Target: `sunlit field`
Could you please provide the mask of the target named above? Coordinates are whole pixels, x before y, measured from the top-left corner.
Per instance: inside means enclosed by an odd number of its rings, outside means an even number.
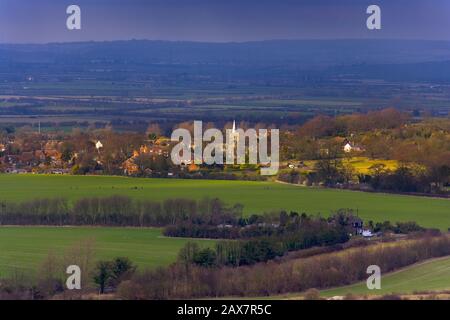
[[[450,201],[446,199],[359,192],[340,190],[302,187],[270,182],[198,180],[154,179],[101,176],[14,175],[0,175],[0,201],[22,201],[40,198],[64,197],[73,200],[83,197],[121,195],[125,195],[138,199],[149,199],[158,201],[170,198],[179,198],[200,199],[206,197],[217,197],[229,204],[240,203],[244,205],[244,211],[246,215],[263,213],[281,209],[289,210],[311,214],[321,214],[325,216],[340,208],[352,208],[361,217],[366,220],[381,221],[388,220],[392,222],[403,221],[414,221],[426,227],[435,227],[446,231],[450,224]]]

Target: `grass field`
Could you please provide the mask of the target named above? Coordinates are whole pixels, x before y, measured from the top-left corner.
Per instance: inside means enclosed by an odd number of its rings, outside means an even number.
[[[200,199],[206,196],[213,197],[218,197],[231,204],[238,202],[244,204],[244,210],[246,214],[267,212],[276,209],[292,210],[314,214],[320,213],[326,215],[339,208],[354,208],[363,219],[371,219],[375,221],[389,220],[393,222],[402,221],[415,221],[424,226],[440,228],[445,231],[450,225],[450,200],[407,196],[356,192],[340,190],[309,188],[269,182],[229,181],[159,179],[143,179],[119,177],[97,176],[0,175],[0,201],[21,201],[46,197],[67,197],[71,199],[90,196],[127,195],[135,198],[144,199],[160,200],[179,197],[184,198]]]
[[[21,270],[35,272],[44,259],[52,252],[58,255],[63,255],[67,249],[84,240],[92,239],[94,243],[94,252],[96,259],[109,259],[117,257],[127,257],[141,268],[163,266],[175,261],[179,251],[188,240],[180,238],[167,238],[162,236],[161,229],[151,228],[101,228],[79,227],[0,227],[0,277],[15,270]],[[213,245],[211,240],[195,240],[201,245]]]
[[[386,170],[393,170],[397,169],[399,165],[398,161],[394,160],[379,160],[371,159],[364,157],[352,157],[354,158],[344,160],[343,163],[352,165],[356,172],[358,173],[367,174],[370,172],[370,168],[375,165],[380,164],[384,165]]]
[[[396,160],[372,159],[365,157],[353,157],[349,158],[344,158],[342,162],[345,165],[350,165],[354,168],[355,174],[369,174],[372,166],[377,165],[384,165],[386,170],[396,170],[399,166],[399,162]],[[303,169],[301,171],[309,172],[313,171],[314,167],[317,162],[316,160],[310,160],[302,162],[307,166]]]
[[[365,282],[349,286],[328,290],[322,291],[321,294],[326,297],[335,296],[343,296],[349,293],[357,295],[380,295],[396,293],[401,294],[411,294],[418,291],[440,291],[450,289],[450,257],[433,260],[415,265],[393,273],[382,276],[381,285],[381,290],[368,290]]]

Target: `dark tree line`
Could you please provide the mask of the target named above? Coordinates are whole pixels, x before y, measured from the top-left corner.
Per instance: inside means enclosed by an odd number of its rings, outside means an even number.
[[[407,166],[401,166],[394,171],[386,170],[381,166],[372,167],[372,175],[363,175],[359,177],[359,182],[368,184],[375,190],[398,192],[441,193],[445,193],[442,189],[443,186],[450,182],[450,165],[442,165],[434,170],[430,170],[423,172]]]
[[[201,248],[195,244],[189,243],[180,251],[179,260],[181,264],[194,264],[206,267],[235,266],[250,265],[271,260],[284,255],[289,252],[320,246],[328,246],[347,242],[350,238],[350,234],[354,232],[353,223],[356,219],[350,210],[341,210],[329,218],[315,217],[304,214],[300,215],[294,212],[289,213],[283,212],[276,216],[274,214],[258,217],[251,217],[245,226],[228,226],[228,228],[206,225],[193,225],[189,227],[184,224],[171,226],[166,229],[165,234],[171,236],[194,237],[200,237],[206,234],[198,230],[209,231],[206,235],[218,238],[224,234],[224,230],[229,230],[226,236],[236,241],[222,241],[217,243],[215,248]],[[267,222],[258,222],[259,219]]]
[[[135,200],[125,196],[111,196],[103,198],[96,197],[79,199],[72,203],[68,200],[63,198],[49,199],[41,199],[18,203],[0,202],[0,225],[88,225],[111,226],[134,226],[139,227],[154,226],[161,227],[185,222],[194,223],[206,223],[210,224],[235,223],[242,214],[242,205],[226,206],[220,199],[210,199],[206,198],[198,201],[185,199],[169,199],[159,202],[148,200]]]
[[[296,212],[276,211],[259,215],[252,215],[247,218],[243,217],[236,219],[229,219],[227,223],[217,224],[217,222],[207,221],[183,221],[171,225],[166,228],[164,232],[165,236],[200,238],[229,239],[246,239],[260,237],[285,237],[289,235],[310,230],[313,232],[317,232],[331,228],[335,229],[340,228],[349,233],[353,231],[349,227],[349,221],[355,218],[352,209],[342,209],[328,219],[312,216],[305,213],[300,214]],[[344,224],[337,218],[342,215],[346,217],[346,224]]]

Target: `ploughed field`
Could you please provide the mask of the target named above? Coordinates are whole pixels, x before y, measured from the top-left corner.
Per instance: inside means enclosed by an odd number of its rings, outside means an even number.
[[[124,195],[139,199],[149,199],[158,201],[170,198],[179,198],[200,199],[204,197],[217,197],[230,204],[239,203],[244,204],[244,211],[245,215],[259,214],[273,210],[285,209],[312,214],[321,214],[325,216],[340,208],[353,208],[365,221],[372,220],[378,222],[388,220],[392,222],[403,221],[415,221],[423,226],[439,228],[446,231],[450,224],[450,200],[423,197],[357,192],[341,190],[302,187],[272,182],[193,180],[132,178],[104,176],[32,175],[0,175],[0,201],[24,201],[39,198],[63,197],[73,200],[84,197],[99,196]]]
[[[84,246],[88,243],[92,248],[91,252],[95,260],[105,260],[120,257],[127,257],[140,268],[151,268],[167,265],[175,261],[180,250],[190,239],[162,237],[162,229],[154,228],[139,228],[75,227],[0,227],[0,277],[15,274],[35,274],[49,255],[63,256],[78,246]],[[199,245],[210,246],[214,244],[212,240],[195,240]]]

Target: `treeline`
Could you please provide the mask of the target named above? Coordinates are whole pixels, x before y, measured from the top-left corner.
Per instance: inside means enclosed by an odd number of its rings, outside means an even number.
[[[287,237],[294,234],[304,233],[309,232],[319,234],[323,232],[327,232],[331,229],[336,230],[338,229],[350,233],[354,232],[352,223],[356,218],[352,209],[340,209],[328,218],[324,218],[320,216],[314,216],[304,213],[300,214],[291,210],[290,214],[285,211],[274,211],[260,215],[253,214],[247,218],[240,217],[239,219],[229,220],[227,224],[220,224],[197,220],[185,221],[168,226],[163,233],[167,236],[180,237],[203,238],[226,239],[242,239],[270,237]]]
[[[287,214],[286,212],[267,214],[263,216],[252,216],[248,219],[242,219],[238,221],[246,225],[212,225],[205,223],[181,223],[166,227],[164,232],[165,236],[180,237],[201,238],[232,239],[236,241],[219,241],[214,248],[200,248],[196,243],[188,243],[181,251],[179,257],[181,264],[194,264],[205,267],[237,266],[248,265],[271,260],[285,255],[286,253],[316,247],[330,246],[344,243],[350,240],[351,234],[357,234],[355,223],[361,229],[361,222],[353,213],[352,209],[341,209],[329,217],[311,216],[294,212]],[[398,222],[394,224],[388,221],[377,223],[369,221],[368,227],[375,232],[408,234],[413,233],[422,233],[428,230],[413,222]]]
[[[354,230],[351,224],[354,218],[351,214],[341,212],[327,219],[292,213],[288,215],[283,211],[279,216],[279,222],[270,224],[262,223],[250,224],[244,227],[233,227],[236,231],[235,238],[239,241],[222,241],[217,243],[214,249],[208,248],[200,248],[196,243],[188,243],[180,252],[179,259],[182,264],[194,264],[206,267],[236,266],[249,265],[274,259],[283,256],[288,252],[310,248],[316,246],[328,246],[346,242],[350,239],[350,235]],[[177,229],[177,225],[166,228],[166,234],[174,236],[180,234],[169,233],[175,230],[181,231],[183,236],[192,237],[202,235],[188,232],[189,228],[182,227]],[[218,234],[213,233],[213,235],[222,235],[222,228],[218,228]],[[207,226],[208,230],[213,230],[213,226]]]
[[[250,266],[211,268],[203,267],[193,264],[186,264],[178,263],[169,267],[137,273],[128,281],[122,282],[118,289],[118,297],[124,299],[183,299],[234,296],[266,296],[292,292],[301,292],[311,288],[323,289],[351,284],[367,278],[366,268],[370,265],[378,265],[383,273],[387,273],[423,260],[450,255],[450,238],[447,236],[425,237],[418,240],[401,241],[387,245],[385,244],[375,245],[368,250],[364,248],[354,248],[339,252],[280,262],[271,261]]]
[[[251,265],[261,262],[265,262],[285,255],[287,252],[292,251],[310,248],[316,246],[328,246],[346,242],[350,239],[349,235],[344,229],[340,228],[339,229],[330,227],[315,233],[313,231],[295,233],[283,236],[277,236],[236,241],[222,241],[217,243],[214,249],[208,248],[201,249],[196,243],[188,243],[180,252],[179,261],[184,264],[193,264],[204,267],[240,266]]]
[[[449,194],[444,188],[450,180],[450,166],[444,165],[431,171],[419,166],[403,165],[394,170],[387,169],[384,164],[377,164],[369,168],[368,174],[357,174],[351,166],[345,165],[341,159],[324,159],[317,161],[313,171],[303,173],[293,170],[281,173],[278,177],[278,180],[289,183],[296,184],[316,185],[320,184],[330,187],[340,187],[358,190],[371,191],[382,191],[398,193],[417,193],[442,195]]]
[[[450,165],[444,165],[432,170],[421,170],[406,166],[401,166],[395,170],[387,170],[381,165],[379,165],[371,168],[371,175],[359,175],[359,182],[370,185],[373,190],[398,192],[427,193],[446,193],[443,189],[444,185],[448,184],[450,180]]]
[[[199,201],[186,199],[169,199],[159,202],[148,200],[135,200],[126,196],[112,196],[103,198],[98,197],[82,198],[71,203],[69,200],[61,198],[49,199],[40,199],[18,203],[12,202],[0,202],[0,225],[53,225],[57,226],[70,225],[126,226],[145,227],[156,226],[158,227],[183,223],[204,223],[211,224],[236,223],[242,215],[243,206],[239,204],[228,206],[218,199],[205,198]]]
[[[377,129],[392,129],[397,128],[407,123],[410,119],[409,115],[393,108],[388,108],[377,111],[371,111],[365,114],[363,113],[358,113],[333,117],[321,115],[315,117],[304,124],[299,128],[299,132],[301,135],[313,137],[338,136],[344,136],[352,134],[352,133],[369,131]]]

